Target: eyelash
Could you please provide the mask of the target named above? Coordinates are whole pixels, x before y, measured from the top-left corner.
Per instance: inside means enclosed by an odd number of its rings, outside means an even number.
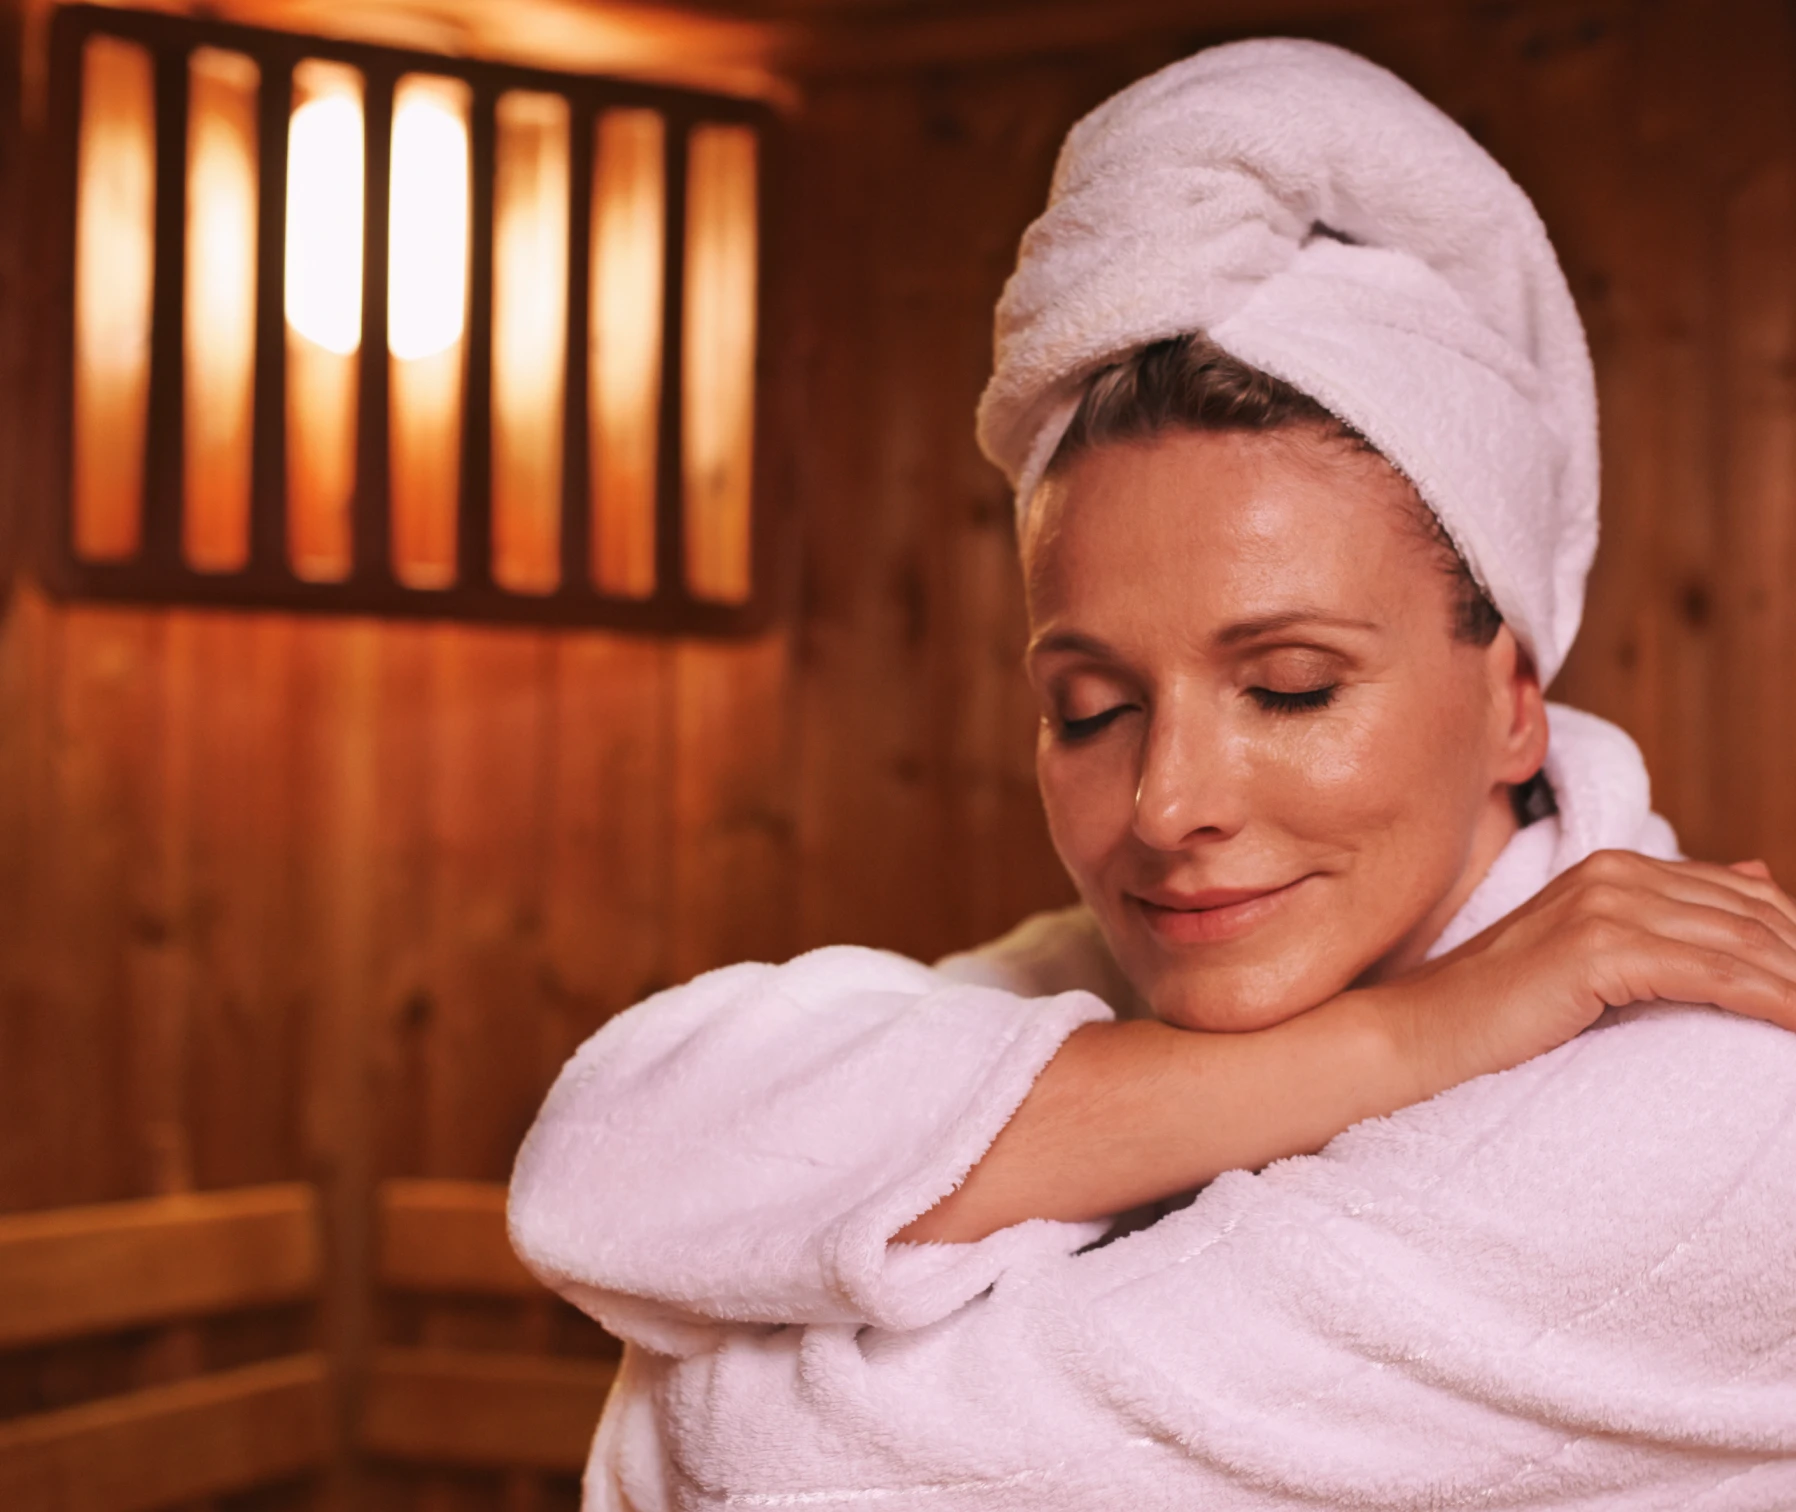
[[[1065,742],[1074,743],[1094,736],[1128,710],[1129,705],[1119,705],[1086,718],[1061,720],[1059,730],[1060,738]]]
[[[1249,693],[1266,713],[1291,714],[1319,711],[1331,705],[1340,689],[1337,683],[1292,694],[1263,688],[1250,689]],[[1092,737],[1129,710],[1130,705],[1119,705],[1092,716],[1061,721],[1059,734],[1064,741],[1075,743]]]
[[[1280,692],[1262,688],[1250,689],[1250,694],[1265,712],[1287,714],[1317,711],[1330,706],[1339,690],[1339,684],[1332,684],[1320,688],[1294,693]]]

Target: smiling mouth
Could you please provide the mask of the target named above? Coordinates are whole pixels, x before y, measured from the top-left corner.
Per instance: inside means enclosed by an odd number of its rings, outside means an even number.
[[[1275,916],[1313,874],[1307,874],[1287,884],[1261,889],[1214,889],[1186,894],[1162,893],[1153,898],[1132,894],[1125,895],[1154,935],[1166,944],[1183,945],[1214,943],[1243,936]]]

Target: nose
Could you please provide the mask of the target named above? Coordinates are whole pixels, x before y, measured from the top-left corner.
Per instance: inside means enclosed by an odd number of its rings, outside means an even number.
[[[1245,819],[1246,782],[1240,758],[1222,722],[1210,711],[1195,709],[1181,701],[1169,701],[1154,709],[1143,747],[1134,808],[1134,832],[1143,843],[1157,850],[1177,850],[1198,840],[1226,838],[1240,831]]]

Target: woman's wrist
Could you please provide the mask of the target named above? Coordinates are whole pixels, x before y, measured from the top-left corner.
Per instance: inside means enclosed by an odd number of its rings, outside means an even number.
[[[1460,1036],[1455,1035],[1452,1016],[1442,1012],[1428,986],[1433,973],[1426,969],[1400,981],[1350,990],[1332,1004],[1364,1018],[1369,1033],[1382,1043],[1385,1066],[1382,1097],[1391,1104],[1381,1113],[1422,1102],[1493,1067],[1471,1066]]]
[[[1358,1121],[1385,1115],[1435,1094],[1435,1053],[1407,995],[1376,988],[1350,990],[1270,1032],[1310,1040],[1309,1046],[1291,1052],[1295,1063],[1312,1067],[1317,1123],[1307,1144],[1313,1150]]]

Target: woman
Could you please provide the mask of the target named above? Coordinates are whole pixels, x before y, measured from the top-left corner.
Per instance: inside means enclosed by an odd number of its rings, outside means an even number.
[[[1047,818],[1084,906],[934,969],[862,949],[719,971],[624,1014],[586,1044],[551,1093],[513,1177],[513,1240],[538,1273],[631,1344],[587,1477],[594,1507],[913,1505],[935,1507],[1776,1506],[1796,1504],[1796,1047],[1796,925],[1796,910],[1762,870],[1681,863],[1625,735],[1541,698],[1575,634],[1596,528],[1595,406],[1581,329],[1545,235],[1524,196],[1466,136],[1390,75],[1318,44],[1260,41],[1212,50],[1136,85],[1075,128],[1003,302],[980,439],[1017,486]],[[1630,1008],[1668,998],[1732,1010]]]

